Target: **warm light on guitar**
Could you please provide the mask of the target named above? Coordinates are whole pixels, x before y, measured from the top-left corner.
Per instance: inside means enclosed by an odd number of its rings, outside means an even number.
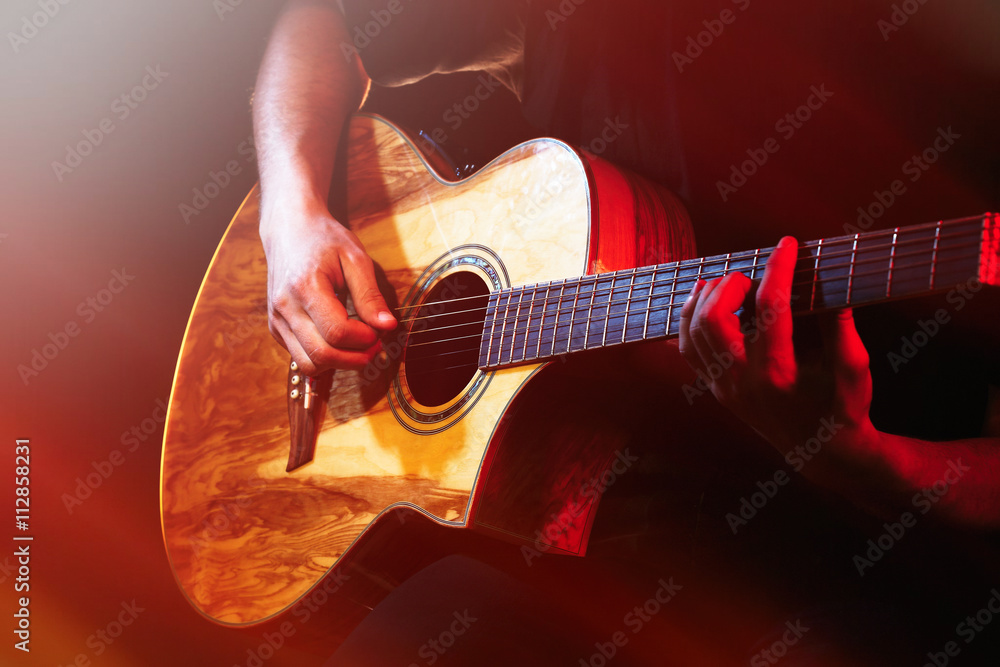
[[[161,476],[161,508],[165,544],[175,576],[191,603],[209,619],[228,624],[254,624],[286,611],[326,577],[331,577],[396,511],[419,511],[429,521],[531,543],[553,507],[580,500],[545,491],[546,507],[530,506],[503,489],[505,418],[516,412],[522,389],[554,359],[584,351],[677,336],[681,307],[697,281],[740,271],[752,278],[760,277],[772,248],[694,259],[690,227],[682,208],[669,193],[554,140],[540,139],[515,147],[466,180],[450,182],[435,174],[401,132],[381,118],[359,114],[350,127],[346,219],[380,269],[399,323],[384,354],[362,371],[334,371],[312,378],[299,372],[262,323],[236,345],[226,344],[226,334],[247,320],[266,297],[267,270],[258,234],[256,193],[246,199],[213,258],[190,319],[178,363],[167,422]],[[948,290],[971,279],[994,285],[1000,282],[1000,215],[984,215],[802,243],[793,288],[793,311],[800,313],[867,304]],[[583,507],[579,525],[553,539],[552,552],[583,554],[596,506],[596,497]],[[613,461],[608,451],[592,461],[567,448],[558,455],[574,464],[568,475],[595,475]]]

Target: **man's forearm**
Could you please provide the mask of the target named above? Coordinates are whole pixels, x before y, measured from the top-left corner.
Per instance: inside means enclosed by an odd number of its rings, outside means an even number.
[[[934,513],[955,524],[992,529],[1000,527],[1000,441],[996,438],[976,438],[946,442],[930,442],[907,437],[881,433],[877,447],[879,456],[899,483],[898,499],[903,507],[915,513]]]
[[[333,170],[337,145],[345,122],[363,101],[369,82],[356,56],[346,58],[339,45],[351,42],[342,15],[334,2],[293,0],[282,12],[273,31],[258,77],[253,106],[255,140],[258,152],[261,188],[262,232],[267,224],[269,209],[280,201],[295,201],[304,205],[325,203]]]

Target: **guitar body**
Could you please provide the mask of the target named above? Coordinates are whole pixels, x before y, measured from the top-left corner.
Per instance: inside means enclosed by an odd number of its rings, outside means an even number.
[[[512,148],[468,179],[448,182],[435,171],[400,130],[378,117],[358,114],[350,125],[347,143],[346,218],[377,265],[403,324],[385,343],[387,357],[362,372],[333,372],[320,409],[322,417],[311,462],[289,471],[289,358],[267,331],[267,268],[259,237],[256,189],[247,197],[223,238],[204,280],[186,330],[170,401],[161,471],[161,508],[164,540],[174,574],[189,601],[207,618],[226,625],[251,625],[277,617],[359,557],[374,536],[414,517],[452,529],[469,529],[557,552],[583,555],[598,497],[580,498],[579,489],[613,462],[614,442],[578,436],[579,425],[545,425],[543,443],[526,438],[542,411],[531,385],[559,364],[529,364],[494,370],[435,368],[405,345],[442,300],[483,299],[496,289],[692,257],[693,243],[685,212],[670,194],[555,140],[539,139]]]

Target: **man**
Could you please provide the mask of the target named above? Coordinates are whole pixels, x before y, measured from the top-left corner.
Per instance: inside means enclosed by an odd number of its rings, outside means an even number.
[[[275,28],[261,70],[253,105],[261,174],[261,235],[269,263],[269,298],[271,331],[308,375],[328,368],[360,368],[379,352],[378,336],[398,324],[376,288],[372,263],[353,234],[330,216],[326,203],[340,129],[365,98],[371,78],[386,86],[412,83],[432,73],[485,69],[520,97],[526,118],[540,131],[588,147],[608,123],[621,132],[603,143],[606,157],[674,189],[688,198],[703,244],[723,252],[766,243],[781,226],[806,209],[815,228],[799,230],[815,236],[838,234],[845,214],[828,205],[840,188],[865,195],[899,168],[895,151],[914,143],[865,126],[903,105],[873,96],[872,108],[857,115],[857,79],[868,61],[887,62],[882,48],[903,41],[898,20],[867,7],[866,21],[834,8],[756,7],[746,0],[667,7],[653,2],[472,3],[290,2]],[[946,493],[936,496],[933,519],[985,530],[1000,525],[1000,483],[994,394],[985,395],[988,382],[997,378],[995,346],[973,382],[968,382],[945,404],[966,406],[931,436],[944,442],[892,434],[871,421],[872,380],[867,353],[848,310],[823,319],[818,362],[807,363],[793,344],[789,297],[796,244],[785,238],[772,256],[755,298],[758,312],[774,311],[774,324],[747,337],[733,313],[751,291],[750,281],[738,273],[699,287],[684,308],[680,347],[684,359],[705,375],[720,353],[730,351],[735,361],[711,382],[710,391],[784,456],[809,440],[824,423],[835,425],[823,453],[801,469],[807,478],[890,520],[914,508],[914,496],[950,475]],[[920,187],[979,205],[981,187],[927,184],[943,175],[922,169]],[[891,67],[904,94],[934,80],[935,73]],[[334,291],[346,286],[357,305],[359,320],[349,320]],[[922,417],[899,409],[880,420],[894,427]],[[977,45],[976,17],[957,14],[960,25]],[[871,29],[848,48],[839,41],[861,24]],[[900,123],[920,126],[932,113],[921,107]],[[957,57],[941,56],[940,69],[963,71]],[[920,201],[917,187],[909,200],[899,195],[895,212]],[[768,39],[768,29],[779,35],[802,35],[805,43]],[[969,437],[971,428],[986,423],[985,437]],[[970,303],[988,312],[991,296]],[[758,155],[752,171],[736,164]],[[722,221],[743,219],[757,223],[747,226]],[[943,405],[940,391],[927,401]]]

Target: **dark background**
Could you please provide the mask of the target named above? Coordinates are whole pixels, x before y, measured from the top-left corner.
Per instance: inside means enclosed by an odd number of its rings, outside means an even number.
[[[80,504],[68,511],[63,498],[122,444],[123,433],[158,415],[157,400],[166,401],[187,317],[207,264],[233,212],[255,181],[255,165],[239,149],[251,132],[249,104],[258,65],[278,2],[104,0],[68,3],[15,52],[7,34],[21,30],[23,18],[40,11],[35,1],[10,0],[0,10],[2,156],[0,160],[0,282],[2,349],[0,396],[4,502],[12,503],[13,440],[32,439],[32,651],[29,659],[4,644],[2,662],[67,666],[81,653],[100,665],[232,664],[245,662],[247,648],[260,645],[257,636],[214,627],[191,610],[175,585],[163,549],[158,516],[158,478],[162,423]],[[722,252],[769,244],[786,229],[834,235],[898,175],[899,164],[932,141],[937,127],[955,123],[963,141],[875,226],[882,227],[972,213],[997,205],[996,83],[1000,66],[996,4],[941,1],[924,4],[908,25],[884,45],[870,18],[835,12],[836,35],[863,33],[861,51],[873,59],[870,77],[848,81],[843,103],[870,117],[887,139],[871,153],[885,167],[867,185],[849,188],[824,212],[795,209],[793,198],[739,227],[742,233],[701,237],[702,250]],[[478,164],[530,132],[515,116],[516,102],[502,91],[448,139],[455,161]],[[476,87],[474,75],[434,79],[411,91],[373,92],[371,106],[417,129],[441,126],[442,112]],[[709,117],[699,132],[716,136],[716,173],[725,174],[731,161],[768,132],[767,124],[751,129]],[[780,21],[780,10],[759,0],[763,14],[755,22],[732,27],[734,46],[757,30],[792,55],[803,33]],[[73,172],[58,178],[51,165],[106,117],[116,126]],[[72,320],[81,330],[39,374],[23,381],[18,369]],[[180,208],[232,159],[242,169],[198,214],[185,221]],[[114,100],[140,82],[148,65],[169,75],[123,120],[111,109]],[[133,601],[144,611],[101,656],[86,641]],[[116,269],[135,279],[88,323],[78,306],[106,287]],[[0,569],[0,617],[9,619],[15,607],[12,573]],[[761,179],[742,193],[748,210],[786,182]],[[754,83],[706,54],[702,76]],[[927,84],[928,98],[901,99],[890,94],[904,78],[908,86]],[[269,664],[313,664],[291,647]],[[793,150],[808,152],[809,137],[803,132]],[[889,16],[887,3],[867,12]],[[717,9],[692,11],[692,17],[709,16]],[[0,565],[14,549],[0,548]]]

